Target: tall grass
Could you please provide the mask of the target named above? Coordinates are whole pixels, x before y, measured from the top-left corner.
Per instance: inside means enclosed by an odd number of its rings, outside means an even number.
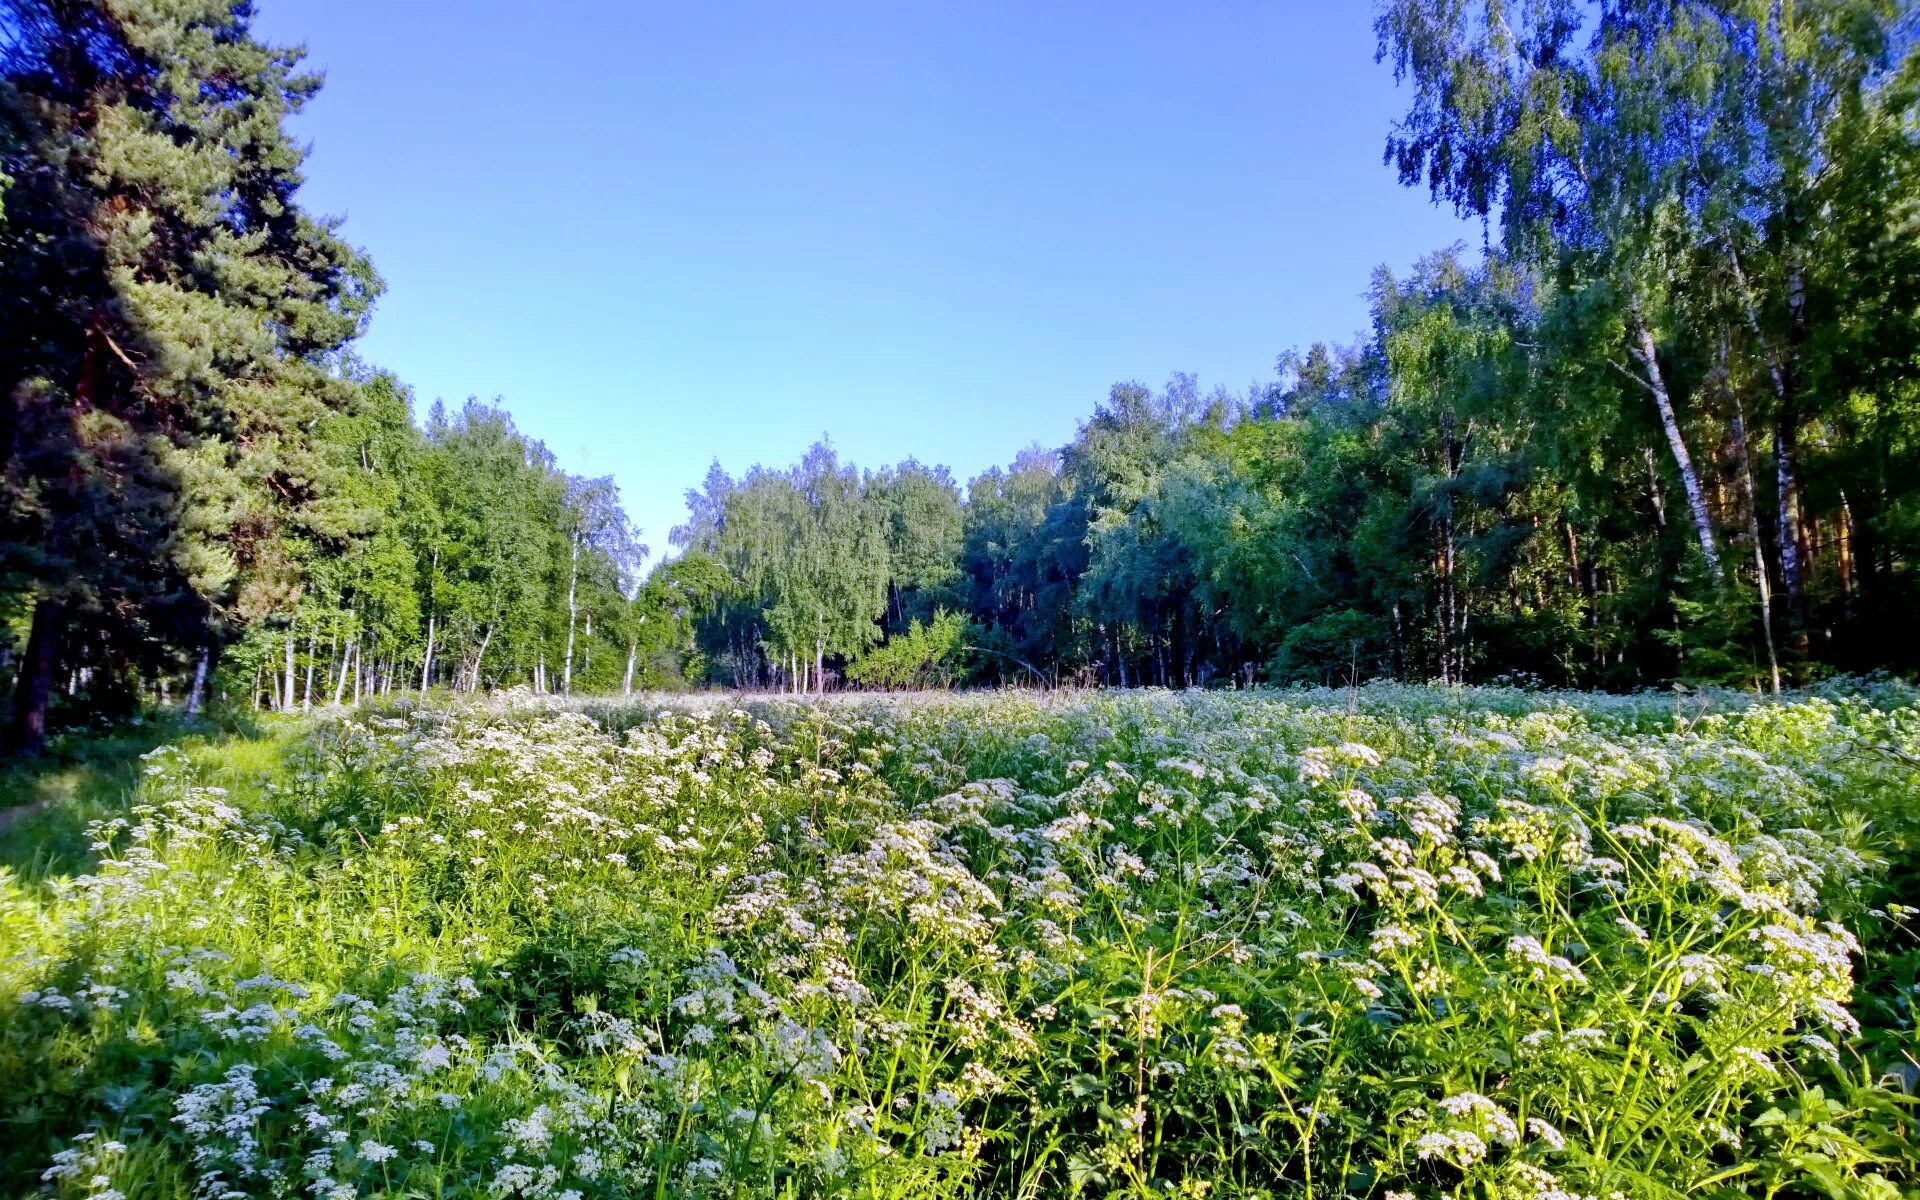
[[[0,878],[0,1089],[10,1190],[109,1200],[180,1196],[964,1196],[1911,1196],[1916,1172],[1912,874],[1920,710],[1905,690],[1881,684],[1761,705],[1728,695],[1663,698],[1373,687],[1344,692],[912,697],[881,701],[404,707],[322,721],[304,736],[149,752],[131,809],[102,805],[90,832],[91,874]]]

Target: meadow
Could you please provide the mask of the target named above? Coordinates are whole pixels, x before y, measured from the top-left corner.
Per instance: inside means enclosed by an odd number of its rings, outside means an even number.
[[[1920,1195],[1914,912],[1920,831],[1920,692],[1876,682],[1760,700],[1730,692],[1629,696],[1377,685],[1346,691],[996,693],[789,701],[716,698],[565,704],[522,696],[375,707],[135,747],[11,826],[0,871],[0,1194],[90,1200],[403,1197],[1215,1197],[1895,1197]]]

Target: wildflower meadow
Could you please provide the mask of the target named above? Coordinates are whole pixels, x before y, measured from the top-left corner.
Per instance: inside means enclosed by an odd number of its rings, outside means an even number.
[[[1914,918],[1920,696],[1876,683],[1761,702],[1732,693],[1623,697],[1492,689],[994,694],[796,701],[696,699],[566,704],[524,696],[340,711],[288,730],[271,762],[222,771],[219,744],[152,750],[130,805],[93,821],[83,862],[0,872],[0,1173],[7,1195],[99,1200],[287,1198],[950,1197],[1862,1197],[1920,1196]]]

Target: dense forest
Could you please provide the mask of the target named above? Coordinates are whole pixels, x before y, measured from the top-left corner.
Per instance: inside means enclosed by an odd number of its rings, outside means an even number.
[[[1372,280],[1370,325],[1350,343],[1282,353],[1275,379],[1241,392],[1118,384],[1063,448],[1032,448],[965,484],[917,460],[864,472],[818,444],[790,469],[710,470],[668,555],[650,568],[611,480],[573,477],[496,406],[432,407],[419,421],[408,388],[352,354],[382,286],[368,258],[298,202],[304,151],[286,125],[319,88],[297,51],[257,39],[250,4],[233,0],[0,0],[0,608],[16,745],[33,750],[65,713],[121,715],[150,700],[296,708],[428,687],[606,691],[708,685],[806,690],[1035,682],[1175,686],[1385,677],[1458,682],[1504,678],[1625,689],[1679,679],[1774,689],[1829,669],[1913,671],[1920,649],[1903,627],[1920,595],[1920,21],[1906,0],[1546,0],[1520,5],[1391,0],[1377,11],[1380,61],[1400,79],[1408,108],[1386,137],[1386,168],[1483,225],[1485,238]]]

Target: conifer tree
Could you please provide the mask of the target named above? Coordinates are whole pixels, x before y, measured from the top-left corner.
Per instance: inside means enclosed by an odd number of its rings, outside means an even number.
[[[0,47],[0,138],[9,185],[0,237],[0,452],[6,467],[0,510],[3,587],[32,597],[34,618],[14,704],[15,741],[29,753],[41,747],[56,670],[82,664],[110,688],[138,661],[218,638],[228,616],[288,611],[299,594],[299,518],[321,486],[304,430],[342,398],[326,360],[355,335],[379,284],[366,261],[296,202],[303,154],[285,123],[318,90],[319,77],[299,71],[301,51],[267,45],[251,34],[252,6],[242,0],[4,0],[6,40]]]

